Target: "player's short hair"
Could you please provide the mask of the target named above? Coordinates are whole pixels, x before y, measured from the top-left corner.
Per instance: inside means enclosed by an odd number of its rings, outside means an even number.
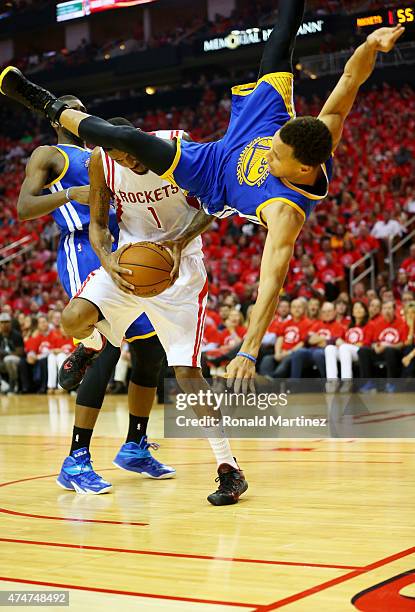
[[[136,127],[129,120],[123,117],[116,117],[106,120],[112,125],[117,126],[121,126]]]
[[[79,100],[79,98],[77,96],[69,94],[65,95],[63,95],[58,98],[58,100],[63,102],[67,102],[75,100]]]
[[[294,158],[303,164],[310,166],[316,167],[328,160],[331,155],[333,147],[333,141],[332,136],[328,128],[324,122],[317,118],[308,116],[292,119],[283,126],[279,133],[281,140],[294,149]]]

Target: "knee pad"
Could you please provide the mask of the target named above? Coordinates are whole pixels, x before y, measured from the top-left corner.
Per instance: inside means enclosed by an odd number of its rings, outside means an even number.
[[[165,357],[165,352],[157,336],[151,336],[153,337],[141,340],[139,339],[129,343],[132,362],[131,382],[139,386],[150,388],[157,388],[162,367]]]

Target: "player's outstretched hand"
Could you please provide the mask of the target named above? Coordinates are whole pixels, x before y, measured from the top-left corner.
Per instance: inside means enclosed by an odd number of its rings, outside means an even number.
[[[387,53],[393,49],[398,39],[402,36],[405,31],[405,29],[402,25],[398,25],[394,27],[386,27],[380,28],[376,30],[368,36],[367,40],[369,44],[373,45],[376,51]]]
[[[181,260],[182,252],[185,246],[184,242],[180,240],[171,240],[160,243],[160,245],[170,250],[173,258],[173,267],[170,274],[171,281],[171,285],[173,285],[177,279],[179,275],[180,264]]]
[[[227,366],[226,371],[227,387],[234,389],[235,393],[239,393],[240,389],[245,394],[249,391],[255,393],[255,387],[254,383],[255,377],[255,364],[251,361],[245,358],[246,357],[237,356]]]
[[[89,200],[90,186],[88,185],[78,187],[71,187],[69,191],[69,196],[70,194],[71,199],[81,204],[89,205]]]
[[[105,260],[101,262],[104,268],[111,277],[113,281],[119,289],[128,294],[134,295],[134,286],[127,282],[121,275],[132,275],[132,271],[119,265],[119,260],[122,253],[132,245],[127,243],[109,255]]]

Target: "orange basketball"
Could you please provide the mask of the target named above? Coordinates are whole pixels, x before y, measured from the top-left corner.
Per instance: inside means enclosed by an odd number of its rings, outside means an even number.
[[[124,279],[135,287],[135,295],[142,297],[153,297],[160,294],[169,287],[171,282],[170,275],[173,265],[173,260],[168,250],[162,246],[158,244],[150,242],[141,242],[132,245],[121,254],[119,261],[119,265],[132,271],[132,275],[123,275]]]

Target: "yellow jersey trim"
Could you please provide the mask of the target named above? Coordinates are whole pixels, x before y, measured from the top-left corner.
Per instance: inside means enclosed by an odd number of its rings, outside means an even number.
[[[323,195],[318,195],[307,192],[298,187],[291,183],[288,179],[282,178],[280,179],[283,184],[290,189],[297,192],[306,197],[312,200],[319,201],[327,197],[329,190],[329,182],[326,168],[325,164],[321,164],[321,168],[324,174],[326,180],[327,186],[326,193]]]
[[[293,74],[288,72],[276,72],[267,74],[262,77],[255,83],[243,84],[232,88],[232,95],[248,96],[259,86],[261,82],[265,82],[271,85],[282,96],[287,111],[291,118],[295,118],[295,114],[293,104]]]
[[[84,152],[88,150],[83,147],[76,145],[72,144],[62,143],[62,147],[63,146],[76,148]],[[60,146],[58,142],[58,145],[55,146],[59,147]]]
[[[50,183],[44,186],[45,188],[49,188],[53,185],[57,183],[62,180],[62,179],[65,175],[69,167],[69,158],[67,154],[64,150],[60,149],[59,146],[53,146],[53,148],[57,149],[62,155],[63,156],[65,161],[63,170],[62,171],[59,176]]]
[[[233,95],[246,96],[250,94],[256,88],[257,84],[258,83],[253,83],[245,84],[232,87],[231,91]]]
[[[286,198],[282,197],[275,197],[277,198],[272,198],[264,202],[257,207],[256,211],[256,215],[260,222],[264,227],[267,227],[266,223],[263,220],[261,214],[264,208],[275,202],[279,201],[289,205],[293,208],[303,216],[304,220],[306,220],[306,214],[300,206],[294,202]]]
[[[175,156],[173,161],[171,165],[167,171],[162,175],[161,176],[162,179],[167,180],[176,186],[176,182],[174,180],[174,172],[176,169],[180,160],[181,156],[181,139],[177,137],[177,148]]]
[[[156,331],[154,331],[147,334],[135,336],[127,339],[125,340],[129,343],[132,342],[136,340],[141,340],[156,336],[154,335],[157,335]]]

